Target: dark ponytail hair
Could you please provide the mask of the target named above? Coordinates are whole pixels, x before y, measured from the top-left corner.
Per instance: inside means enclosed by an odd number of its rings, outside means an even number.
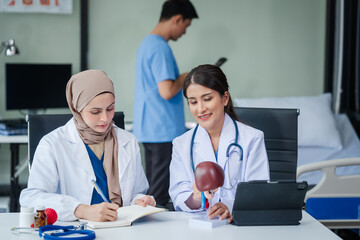
[[[229,94],[229,99],[228,104],[224,107],[224,111],[233,119],[239,121],[238,117],[235,113],[233,103],[230,95],[228,82],[226,77],[222,70],[218,67],[210,64],[204,64],[206,65],[201,65],[191,70],[191,72],[186,76],[185,81],[183,87],[183,93],[186,99],[187,97],[187,89],[191,83],[198,84],[216,91],[223,97],[226,90]]]

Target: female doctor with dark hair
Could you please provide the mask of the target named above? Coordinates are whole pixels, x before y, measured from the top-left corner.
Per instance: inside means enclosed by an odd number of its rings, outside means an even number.
[[[30,206],[43,205],[48,208],[56,209],[59,221],[70,221],[80,218],[97,221],[113,221],[117,219],[117,209],[122,206],[136,204],[144,206],[149,205],[156,206],[153,197],[145,195],[149,187],[142,167],[139,146],[135,137],[130,133],[117,127],[113,122],[115,107],[115,97],[113,84],[104,71],[94,70],[87,70],[72,76],[66,87],[66,98],[73,117],[63,126],[54,130],[42,138],[36,150],[28,181],[28,187],[21,192],[20,201],[21,206]],[[95,189],[92,180],[96,182],[106,197],[111,203],[105,202]]]
[[[201,210],[201,194],[195,185],[194,170],[198,164],[204,161],[210,161],[218,163],[223,170],[225,175],[223,187],[216,189],[215,193],[205,192],[206,198],[211,199],[212,204],[207,212],[210,219],[219,216],[220,219],[227,219],[230,223],[232,219],[231,213],[235,196],[236,188],[238,182],[269,179],[269,166],[262,132],[238,121],[232,102],[229,91],[226,77],[220,68],[212,65],[200,65],[192,70],[187,76],[183,88],[183,94],[187,99],[190,111],[198,125],[184,134],[173,140],[173,152],[170,167],[170,184],[169,193],[174,204],[175,210],[191,212]]]

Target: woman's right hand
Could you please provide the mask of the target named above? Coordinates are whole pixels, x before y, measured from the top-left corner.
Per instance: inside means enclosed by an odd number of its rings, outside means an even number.
[[[193,188],[193,197],[195,200],[199,200],[200,199],[201,201],[201,193],[197,188],[195,183],[194,181]],[[211,199],[214,198],[214,193],[219,189],[216,189],[211,191],[206,191],[204,192],[205,196],[207,199]]]
[[[75,216],[78,218],[87,219],[87,220],[103,222],[108,221],[115,221],[117,218],[117,209],[120,207],[116,204],[114,203],[110,203],[104,202],[103,203],[91,205],[87,205],[81,204],[76,208],[75,212]]]
[[[185,202],[185,203],[189,208],[193,210],[195,209],[199,209],[201,206],[201,193],[197,188],[195,183],[193,183],[192,189],[193,187],[193,192]],[[214,196],[214,194],[213,194],[208,191],[206,192],[205,193],[205,197],[209,199],[212,199]],[[217,190],[216,188],[215,193]]]

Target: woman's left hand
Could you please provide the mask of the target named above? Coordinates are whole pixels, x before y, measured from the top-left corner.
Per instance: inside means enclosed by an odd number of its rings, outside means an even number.
[[[139,205],[144,207],[148,205],[155,206],[155,202],[154,198],[148,195],[146,195],[146,196],[140,199],[136,199],[134,202],[135,205]]]
[[[212,219],[218,216],[220,220],[224,220],[224,219],[228,218],[228,222],[230,223],[231,222],[233,217],[232,216],[228,208],[224,203],[220,202],[218,202],[207,211],[207,215],[209,216],[209,219]]]

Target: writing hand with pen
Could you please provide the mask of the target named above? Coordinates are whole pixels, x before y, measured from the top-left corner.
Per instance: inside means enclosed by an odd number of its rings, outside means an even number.
[[[113,221],[117,220],[117,210],[119,207],[119,205],[115,203],[111,203],[105,196],[100,188],[97,184],[95,180],[92,180],[95,190],[97,191],[104,201],[104,202],[97,204],[89,205],[81,204],[76,208],[74,213],[77,218],[87,219],[88,220],[104,222],[105,221]],[[139,205],[144,207],[148,205],[155,206],[155,200],[151,196],[147,195],[135,200],[134,203],[135,205]]]
[[[194,199],[201,199],[201,208],[208,209],[207,214],[210,220],[218,216],[220,220],[228,218],[228,222],[232,222],[232,216],[227,206],[223,203],[219,201],[215,204],[209,208],[209,201],[214,198],[215,191],[216,193],[219,187],[223,186],[224,180],[224,172],[222,168],[217,164],[209,161],[205,161],[197,165],[195,172],[195,182],[193,185],[193,195]]]
[[[111,203],[104,194],[101,189],[98,185],[95,180],[92,180],[92,184],[94,185],[94,188],[98,193],[104,201],[104,202],[98,204],[88,205],[83,204],[79,204],[74,213],[77,218],[80,218],[89,220],[102,222],[107,221],[115,221],[117,218],[117,210],[119,207],[119,205],[115,203]]]
[[[102,203],[90,205],[81,204],[76,208],[75,213],[75,217],[95,221],[103,222],[108,221],[113,221],[117,220],[118,216],[117,214],[117,210],[119,207],[119,205],[115,203],[102,202]],[[155,206],[155,201],[151,196],[147,195],[143,197],[134,201],[134,205],[139,205],[144,207],[148,205]]]

